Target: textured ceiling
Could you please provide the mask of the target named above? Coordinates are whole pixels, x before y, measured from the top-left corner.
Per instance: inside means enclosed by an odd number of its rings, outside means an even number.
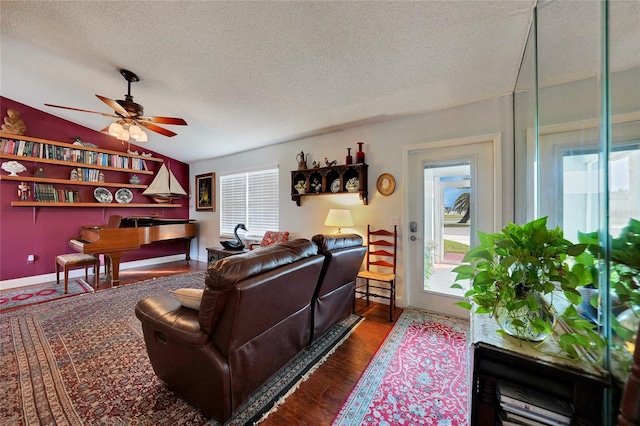
[[[110,109],[93,94],[121,100],[126,92],[126,82],[117,71],[124,67],[140,75],[141,81],[132,85],[134,100],[145,107],[145,115],[184,117],[189,126],[165,126],[179,134],[171,139],[150,132],[148,148],[189,163],[345,127],[464,104],[510,93],[515,85],[535,1],[300,2],[56,1],[23,2],[3,0],[0,4],[1,35],[0,94],[99,131],[111,121],[103,116],[46,107],[44,102],[109,113]]]

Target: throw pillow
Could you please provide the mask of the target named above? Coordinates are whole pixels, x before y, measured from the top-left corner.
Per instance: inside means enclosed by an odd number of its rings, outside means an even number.
[[[169,292],[179,301],[182,306],[195,310],[199,310],[204,289],[182,288],[174,291]]]

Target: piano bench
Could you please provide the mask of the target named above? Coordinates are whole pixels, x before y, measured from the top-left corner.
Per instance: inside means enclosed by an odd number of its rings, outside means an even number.
[[[72,254],[64,254],[56,256],[56,283],[60,283],[59,273],[60,271],[60,267],[62,267],[64,271],[64,293],[68,294],[68,282],[69,270],[74,268],[85,267],[85,280],[88,284],[88,270],[89,266],[93,266],[93,268],[95,279],[95,287],[97,288],[99,282],[100,266],[99,258],[89,254],[76,253]]]

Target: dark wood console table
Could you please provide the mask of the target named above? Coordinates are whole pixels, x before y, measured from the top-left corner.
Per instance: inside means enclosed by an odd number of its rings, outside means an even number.
[[[471,324],[471,352],[470,356],[471,380],[471,425],[485,426],[499,424],[497,410],[499,406],[496,394],[496,382],[505,381],[546,393],[573,405],[572,425],[601,425],[602,421],[605,388],[609,387],[610,379],[609,374],[604,368],[585,362],[578,362],[550,355],[559,351],[556,343],[550,337],[537,350],[530,344],[511,337],[503,337],[495,332],[498,326],[494,318],[484,315],[472,315]]]
[[[237,250],[229,250],[222,247],[210,247],[206,248],[208,253],[208,266],[209,266],[216,261],[229,256],[245,253],[249,251],[249,249]]]

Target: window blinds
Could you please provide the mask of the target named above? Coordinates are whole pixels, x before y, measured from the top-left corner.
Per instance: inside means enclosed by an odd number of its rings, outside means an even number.
[[[220,177],[220,235],[231,235],[237,223],[244,223],[249,232],[248,237],[261,237],[267,231],[279,231],[279,178],[278,169],[271,169],[254,171],[223,176]]]

